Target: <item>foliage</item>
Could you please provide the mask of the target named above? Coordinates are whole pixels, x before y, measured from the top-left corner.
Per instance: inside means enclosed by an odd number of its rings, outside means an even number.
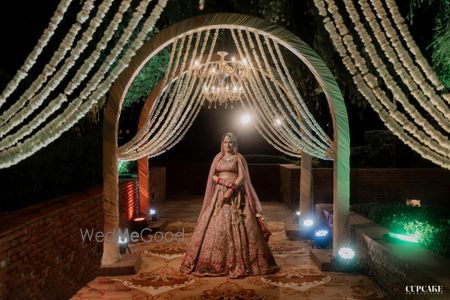
[[[120,176],[130,174],[133,172],[135,172],[137,167],[136,161],[119,161],[118,168],[119,177]]]
[[[407,18],[411,25],[413,22],[414,14],[420,9],[426,6],[431,7],[435,7],[437,11],[437,14],[434,19],[434,30],[431,44],[432,52],[431,56],[433,67],[435,71],[446,88],[446,89],[450,89],[450,0],[411,0],[410,3],[409,12]]]
[[[124,108],[129,107],[134,103],[143,102],[155,86],[163,77],[165,73],[168,64],[170,53],[168,49],[166,48],[153,57],[143,68],[138,74],[132,83],[126,95],[123,105]]]
[[[361,214],[379,224],[388,228],[392,231],[398,233],[404,233],[418,236],[419,243],[425,247],[443,256],[450,257],[450,211],[440,207],[427,206],[417,207],[411,207],[401,203],[385,203],[381,204],[377,202],[368,202],[370,203],[352,204],[352,210]]]

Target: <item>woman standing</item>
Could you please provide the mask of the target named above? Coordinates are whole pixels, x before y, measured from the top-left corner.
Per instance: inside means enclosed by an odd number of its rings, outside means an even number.
[[[279,271],[280,267],[276,263],[268,244],[268,240],[271,233],[265,226],[261,213],[261,204],[254,190],[250,180],[247,164],[244,158],[237,150],[237,140],[234,133],[228,132],[222,135],[221,152],[217,154],[212,163],[208,177],[207,185],[202,208],[191,240],[180,268],[180,272],[204,276],[222,276],[227,275],[231,278],[237,278],[252,275],[270,274]]]

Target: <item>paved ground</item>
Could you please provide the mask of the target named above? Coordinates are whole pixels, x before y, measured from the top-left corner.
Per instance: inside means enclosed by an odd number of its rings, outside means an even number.
[[[79,290],[73,299],[209,299],[385,299],[385,295],[372,280],[363,275],[328,272],[321,272],[311,261],[309,257],[309,244],[303,241],[292,241],[287,239],[284,230],[284,222],[292,222],[295,214],[282,203],[263,203],[263,211],[272,234],[270,241],[270,246],[277,262],[281,267],[281,271],[271,275],[259,276],[252,276],[242,279],[229,279],[225,277],[200,277],[179,273],[178,269],[184,254],[184,250],[190,238],[202,204],[202,198],[182,197],[165,203],[157,209],[161,219],[170,220],[164,230],[175,232],[184,228],[186,234],[182,241],[143,243],[131,245],[132,252],[140,255],[143,261],[142,265],[138,274],[134,275],[110,277],[98,277]]]

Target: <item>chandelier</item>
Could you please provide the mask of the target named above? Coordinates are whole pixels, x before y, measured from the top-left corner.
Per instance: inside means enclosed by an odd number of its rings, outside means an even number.
[[[247,75],[249,70],[248,61],[244,58],[242,61],[237,59],[233,56],[230,61],[225,59],[229,52],[222,51],[217,52],[220,58],[218,61],[211,63],[206,67],[197,69],[199,76],[205,79],[205,83],[202,88],[202,95],[208,102],[209,109],[213,103],[215,108],[217,104],[221,105],[224,104],[226,109],[229,103],[232,109],[233,107],[233,103],[240,100],[243,94],[242,81]],[[199,66],[200,64],[198,60],[195,61],[195,66]]]

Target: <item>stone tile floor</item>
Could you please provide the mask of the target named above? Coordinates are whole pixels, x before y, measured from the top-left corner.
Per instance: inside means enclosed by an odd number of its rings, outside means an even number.
[[[304,241],[292,241],[287,239],[284,230],[284,222],[291,222],[295,215],[283,203],[267,202],[262,203],[268,225],[273,234],[270,240],[270,246],[277,262],[281,266],[282,270],[272,275],[256,276],[250,276],[243,279],[230,279],[226,277],[199,277],[178,272],[178,268],[184,254],[184,250],[192,234],[201,207],[202,199],[189,197],[166,202],[158,208],[159,218],[170,220],[162,230],[175,232],[184,229],[185,233],[184,239],[176,241],[141,243],[131,245],[132,252],[140,254],[143,262],[138,274],[133,275],[110,277],[97,277],[76,293],[72,299],[208,299],[388,299],[373,281],[364,275],[329,272],[322,272],[310,261],[309,252],[310,245]]]

